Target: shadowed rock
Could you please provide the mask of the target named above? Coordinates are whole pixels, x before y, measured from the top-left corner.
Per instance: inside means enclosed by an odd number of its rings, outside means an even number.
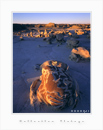
[[[71,35],[73,36],[71,37],[75,38],[79,38],[79,36],[75,33]]]
[[[64,37],[63,34],[56,34],[56,40],[59,42],[63,42],[64,41]]]
[[[73,48],[78,47],[79,43],[79,41],[74,39],[75,38],[70,38],[72,39],[68,39],[66,42],[68,47]]]
[[[56,39],[56,35],[54,33],[50,33],[49,36],[49,37],[54,39],[55,37]]]
[[[88,33],[87,38],[90,39],[90,34],[89,35]]]
[[[46,40],[48,44],[52,44],[52,38],[48,37],[47,39],[46,37]]]

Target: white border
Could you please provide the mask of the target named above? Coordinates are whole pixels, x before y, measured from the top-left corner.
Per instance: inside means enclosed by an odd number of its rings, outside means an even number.
[[[42,13],[88,13],[90,14],[90,22],[89,20],[90,24],[91,27],[91,25],[92,21],[91,23],[92,19],[92,12],[82,11],[83,12],[78,11],[80,12],[73,12],[61,11],[63,12],[57,11],[47,11],[43,12],[43,10]],[[19,11],[17,12],[16,10],[15,12],[11,12],[11,18],[12,24],[11,22],[12,29],[12,33],[13,31],[13,25],[12,27],[13,23],[13,13],[41,13],[41,12],[37,11],[39,12],[35,11],[36,12],[31,11],[33,12],[29,11],[27,12],[23,11]],[[90,94],[90,106],[89,113],[87,111],[89,110],[84,110],[84,112],[79,113],[74,113],[77,114],[84,114],[85,111],[86,114],[91,114],[92,113],[91,108],[91,97],[92,99],[91,95],[93,94]],[[90,74],[90,87],[89,85],[90,89],[90,93],[92,91],[91,84],[91,72]],[[11,95],[12,103],[12,107],[11,114],[13,111],[13,94]],[[12,34],[12,38],[11,36],[12,42],[13,44],[13,33]],[[91,47],[91,36],[90,38],[90,49]],[[90,62],[90,71],[91,69],[91,60]],[[13,87],[12,85],[12,90],[11,90],[13,93]],[[73,113],[68,113],[70,114],[75,114]],[[22,113],[17,113],[19,114],[20,114]],[[92,31],[92,26],[91,29]],[[91,30],[90,33],[92,32]],[[13,68],[13,63],[12,66]],[[16,113],[12,113],[15,114],[16,114]],[[63,113],[66,114],[67,114],[67,113]],[[28,24],[27,22],[26,24]],[[26,112],[25,114],[27,114]],[[33,114],[32,112],[31,114]],[[20,23],[19,22],[19,24],[20,24]],[[12,53],[12,55],[13,55],[13,54]],[[91,54],[90,53],[90,55],[91,55]],[[13,61],[12,60],[12,62],[13,62]],[[13,76],[12,75],[12,77],[13,77]],[[29,112],[29,114],[30,114],[30,113]],[[43,113],[42,112],[42,114],[43,114]]]
[[[64,0],[66,1],[1,1],[1,43],[1,59],[1,86],[1,95],[0,93],[1,99],[0,105],[1,107],[1,130],[5,130],[3,129],[10,130],[18,130],[22,129],[27,130],[39,129],[50,130],[48,129],[54,130],[52,129],[64,130],[68,129],[72,130],[95,130],[99,129],[102,130],[103,126],[102,127],[103,117],[102,119],[103,111],[103,99],[103,95],[102,91],[103,93],[102,85],[103,87],[102,79],[103,77],[102,72],[103,61],[102,63],[103,56],[102,58],[103,47],[102,49],[103,38],[102,40],[103,33],[101,28],[103,27],[102,23],[103,23],[102,2],[103,1],[72,1],[68,1]],[[12,111],[12,102],[11,98],[12,92],[11,93],[12,87],[12,53],[12,27],[11,22],[12,24],[11,16],[12,12],[25,12],[23,11],[28,12],[52,12],[50,11],[57,12],[88,12],[92,12],[92,30],[91,34],[92,38],[91,47],[92,48],[91,53],[92,58],[91,59],[91,71],[92,75],[91,79],[92,93],[92,105],[91,103],[92,109],[92,114],[69,114],[71,113],[61,114],[60,113],[56,114],[12,114],[11,109]],[[40,120],[44,119],[49,120],[54,120],[55,122],[54,124],[50,123],[39,123],[41,124],[35,123],[19,123],[19,119],[26,120]],[[84,123],[76,123],[78,124],[70,123],[60,123],[59,121],[60,119],[65,120],[73,121],[75,120],[80,121],[84,120]]]

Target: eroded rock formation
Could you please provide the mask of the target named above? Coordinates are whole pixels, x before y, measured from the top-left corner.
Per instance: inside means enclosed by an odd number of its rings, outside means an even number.
[[[69,57],[70,60],[73,60],[77,62],[81,60],[89,60],[90,59],[90,55],[88,50],[87,50],[83,47],[79,47],[75,49],[74,48],[72,49],[71,54]]]
[[[46,27],[55,27],[55,24],[53,23],[49,23],[44,26]]]
[[[44,104],[52,106],[57,109],[63,108],[67,105],[66,104],[69,106],[73,106],[73,107],[77,104],[79,92],[79,88],[77,82],[70,76],[68,72],[68,68],[67,64],[58,61],[54,61],[50,60],[52,61],[47,61],[45,62],[40,66],[42,74],[40,77],[41,84],[37,87],[37,85],[36,85],[38,81],[34,81],[30,87],[30,101],[31,105],[35,105],[35,99],[38,100],[39,103],[46,103]]]
[[[79,41],[74,39],[75,38],[70,38],[72,39],[68,39],[67,42],[66,40],[67,46],[71,48],[78,47],[79,43]]]
[[[60,34],[56,34],[56,40],[59,42],[64,42],[64,38],[63,34],[59,33]]]
[[[77,30],[76,34],[77,32],[77,35],[83,35],[85,33],[82,29],[78,29],[80,30]]]

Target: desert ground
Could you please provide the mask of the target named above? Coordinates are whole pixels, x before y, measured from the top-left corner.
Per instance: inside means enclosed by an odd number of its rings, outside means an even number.
[[[74,110],[79,110],[79,114],[82,109],[81,113],[85,111],[85,112],[89,113],[90,111],[90,60],[84,60],[87,58],[81,56],[80,54],[79,59],[75,59],[73,60],[68,57],[71,55],[72,48],[82,47],[86,49],[89,53],[90,55],[90,25],[62,25],[60,26],[58,25],[54,27],[51,23],[45,26],[36,25],[34,26],[30,26],[24,25],[28,28],[22,28],[22,24],[18,30],[19,25],[13,27],[13,80],[13,113],[71,113],[72,108],[67,106],[62,109],[58,110],[53,110],[51,106],[46,106],[48,105],[44,104],[41,106],[36,105],[32,106],[30,103],[30,97],[29,99],[30,91],[30,87],[33,81],[39,77],[40,77],[42,73],[36,67],[37,64],[41,64],[44,62],[49,60],[60,61],[67,64],[69,67],[69,72],[72,76],[77,82],[79,86],[80,96],[80,98],[76,107]],[[73,46],[69,46],[70,40],[75,40],[79,41],[79,44],[76,43],[77,46],[71,47]]]

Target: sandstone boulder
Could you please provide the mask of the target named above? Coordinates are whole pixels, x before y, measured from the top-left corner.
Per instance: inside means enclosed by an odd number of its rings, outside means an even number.
[[[56,109],[61,109],[65,107],[67,104],[70,108],[71,105],[72,107],[76,106],[78,100],[79,92],[79,88],[77,83],[67,72],[68,68],[66,64],[59,61],[54,61],[50,60],[52,61],[48,61],[44,62],[41,66],[41,70],[42,74],[40,77],[41,82],[38,88],[36,87],[37,81],[36,79],[35,83],[34,81],[30,87],[30,102],[32,106],[33,104],[35,99],[39,99],[38,100],[39,103],[43,103],[47,105],[49,105]]]
[[[79,54],[81,57],[86,58],[90,58],[90,56],[89,51],[82,47],[79,47],[75,49],[73,47],[72,52],[72,53],[77,54]]]
[[[89,60],[90,58],[90,56],[89,51],[82,47],[79,47],[75,49],[74,48],[72,49],[71,54],[69,57],[70,60],[73,60],[77,62],[81,60]]]
[[[76,32],[78,36],[79,35],[83,35],[84,33],[85,32],[81,29],[80,29]]]

